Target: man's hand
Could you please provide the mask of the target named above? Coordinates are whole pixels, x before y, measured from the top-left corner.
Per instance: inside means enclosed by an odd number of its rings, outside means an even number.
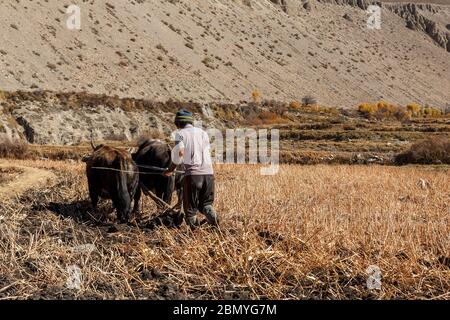
[[[163,172],[163,175],[167,177],[171,177],[173,175],[174,171],[172,170],[167,170]]]
[[[163,175],[167,177],[171,177],[174,173],[177,167],[177,165],[173,163],[172,163],[169,168],[165,171],[164,170]]]

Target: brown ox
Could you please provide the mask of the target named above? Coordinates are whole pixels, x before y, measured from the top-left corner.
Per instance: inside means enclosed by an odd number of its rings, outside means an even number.
[[[94,209],[96,208],[99,198],[111,199],[116,210],[119,220],[123,223],[129,221],[132,208],[132,201],[139,183],[139,175],[138,170],[129,152],[107,146],[101,145],[96,147],[92,144],[94,150],[93,154],[85,159],[87,176],[90,196]]]

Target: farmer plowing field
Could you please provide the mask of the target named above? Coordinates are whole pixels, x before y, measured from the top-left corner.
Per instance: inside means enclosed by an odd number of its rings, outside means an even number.
[[[211,225],[217,227],[219,221],[213,205],[215,189],[215,180],[210,151],[210,142],[208,134],[204,130],[193,126],[193,114],[185,110],[181,110],[176,114],[175,123],[178,129],[175,137],[176,145],[172,153],[172,163],[168,170],[164,172],[165,176],[172,176],[178,164],[184,164],[185,168],[185,175],[183,183],[183,205],[186,223],[193,229],[207,222]],[[198,210],[205,215],[206,219],[200,222],[197,217]]]

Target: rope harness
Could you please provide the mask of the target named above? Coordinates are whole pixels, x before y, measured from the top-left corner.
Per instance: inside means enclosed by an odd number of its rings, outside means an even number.
[[[145,196],[150,196],[151,199],[155,201],[158,206],[165,209],[162,215],[167,214],[165,213],[170,213],[174,214],[175,213],[179,214],[182,204],[181,199],[179,199],[178,203],[173,206],[165,202],[165,201],[158,197],[149,189],[142,183],[139,184]],[[118,172],[131,173],[136,173],[144,175],[162,175],[168,168],[163,168],[151,166],[137,165],[138,168],[142,168],[147,169],[161,171],[157,173],[135,171],[121,170],[113,168],[103,167],[92,167],[92,169]],[[186,171],[174,171],[177,173],[184,174]]]
[[[137,165],[138,168],[148,169],[158,171],[160,172],[146,172],[136,171],[122,170],[113,168],[103,167],[92,167],[92,169],[101,170],[111,171],[129,173],[136,173],[144,175],[163,175],[163,171],[164,172],[169,169],[167,168],[163,168],[151,166]],[[184,171],[180,171],[176,170],[178,171],[174,171],[174,173],[184,174],[186,172]]]

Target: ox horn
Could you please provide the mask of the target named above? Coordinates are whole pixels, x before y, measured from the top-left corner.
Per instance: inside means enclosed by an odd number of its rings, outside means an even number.
[[[90,143],[93,150],[96,150],[97,146],[95,146],[93,136],[93,131],[91,128],[90,132],[91,136],[90,134]]]
[[[126,149],[130,154],[133,154],[137,152],[138,150],[138,148],[134,147],[130,147]]]

